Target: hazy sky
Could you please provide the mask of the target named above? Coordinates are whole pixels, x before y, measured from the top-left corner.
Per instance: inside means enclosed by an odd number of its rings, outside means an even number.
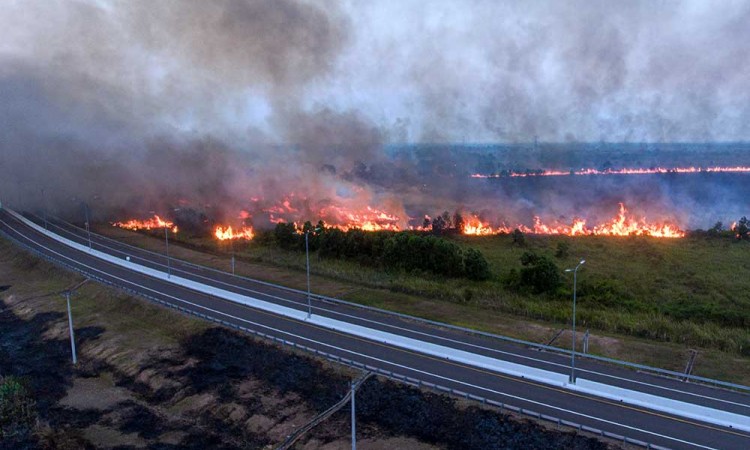
[[[43,84],[57,95],[74,97],[78,109],[83,104],[135,125],[142,132],[168,129],[277,142],[298,140],[290,120],[322,111],[352,116],[381,133],[384,140],[409,142],[458,141],[564,141],[659,141],[750,140],[750,3],[746,1],[420,1],[188,0],[6,0],[0,10],[0,57],[5,77],[14,72],[52,77]],[[111,104],[103,104],[102,96],[112,98]]]
[[[534,197],[517,191],[478,198],[477,186],[450,173],[456,166],[438,170],[446,177],[427,189],[428,174],[407,158],[390,160],[383,150],[389,143],[578,141],[641,142],[750,140],[750,1],[499,1],[347,0],[342,2],[301,0],[4,0],[0,9],[0,195],[19,204],[42,205],[41,189],[46,189],[47,201],[64,209],[92,199],[116,212],[161,210],[183,203],[203,207],[220,204],[229,218],[250,203],[263,210],[293,197],[302,216],[313,217],[326,208],[345,207],[356,211],[371,204],[404,218],[446,209],[484,207],[503,213],[523,208],[525,217],[547,211],[555,217],[581,214],[600,203],[611,209],[622,187],[570,199]],[[643,205],[661,213],[683,194],[655,188]],[[447,161],[436,153],[436,167]]]

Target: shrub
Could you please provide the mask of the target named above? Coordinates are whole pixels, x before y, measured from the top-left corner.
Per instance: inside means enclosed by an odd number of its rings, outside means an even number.
[[[400,269],[410,271],[418,270],[451,277],[459,277],[464,275],[464,263],[461,249],[456,245],[448,241],[431,236],[422,236],[405,233],[399,233],[385,241],[382,260],[383,266],[390,269]]]
[[[551,260],[543,256],[540,256],[530,252],[525,252],[521,258],[521,262],[524,267],[520,270],[520,285],[530,289],[533,293],[554,292],[561,284],[560,270]]]
[[[563,241],[558,243],[556,248],[555,257],[560,258],[564,258],[568,256],[569,256],[569,252],[570,246],[568,243]]]
[[[468,278],[476,280],[486,280],[491,277],[491,273],[489,264],[481,252],[474,249],[468,249],[465,254],[464,267],[466,275]]]
[[[3,440],[28,435],[34,427],[36,420],[36,414],[35,405],[27,390],[17,378],[12,376],[4,377],[0,377],[0,437]]]

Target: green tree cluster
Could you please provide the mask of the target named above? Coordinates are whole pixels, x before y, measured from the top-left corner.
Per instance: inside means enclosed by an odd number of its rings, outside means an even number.
[[[461,234],[466,222],[460,211],[456,210],[452,216],[448,211],[445,211],[431,219],[425,216],[422,226],[424,230],[429,230],[434,234],[438,235],[445,234]]]
[[[538,255],[532,252],[524,252],[520,259],[522,266],[520,273],[512,271],[511,276],[510,284],[516,287],[525,288],[530,290],[535,293],[554,292],[561,284],[561,275],[560,270],[552,260],[544,256]]]
[[[387,270],[420,271],[448,277],[464,277],[476,280],[486,280],[492,276],[489,264],[481,252],[471,248],[464,252],[459,246],[447,240],[433,236],[406,232],[373,232],[356,229],[345,231],[336,228],[326,227],[321,221],[315,229],[308,227],[309,221],[299,231],[295,224],[278,223],[273,231],[276,245],[286,249],[298,249],[304,251],[304,231],[310,229],[309,239],[310,251],[318,250],[321,258],[343,258],[355,260],[364,265],[381,267]]]

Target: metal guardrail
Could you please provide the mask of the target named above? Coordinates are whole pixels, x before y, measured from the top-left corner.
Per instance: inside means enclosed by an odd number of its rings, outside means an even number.
[[[0,234],[13,243],[54,264],[83,275],[87,277],[130,294],[173,309],[188,315],[197,317],[294,349],[303,351],[336,363],[373,373],[388,379],[415,387],[429,389],[442,394],[447,394],[462,398],[479,402],[486,405],[498,408],[502,412],[504,410],[573,429],[581,432],[585,432],[616,441],[648,449],[661,450],[669,450],[669,448],[620,435],[541,413],[525,408],[518,407],[507,403],[495,401],[490,399],[401,374],[329,353],[324,351],[245,327],[165,301],[107,280],[44,254],[36,249],[15,239],[4,231],[0,229]]]
[[[360,304],[332,297],[312,293],[311,297],[318,300],[370,311],[384,315],[397,317],[426,324],[507,342],[542,350],[568,355],[573,354],[571,350],[482,331],[445,323],[375,307]],[[590,359],[676,379],[743,391],[750,392],[750,386],[689,374],[621,360],[588,353],[586,354],[576,352],[577,357]],[[248,277],[233,274],[210,267],[200,265],[176,258],[172,258],[187,266],[218,273],[282,290],[306,296],[307,292]],[[125,243],[116,240],[96,233],[99,238],[157,256],[166,257],[161,254]],[[77,229],[82,229],[57,217],[51,216],[55,219]],[[72,234],[60,226],[50,222],[54,226]]]

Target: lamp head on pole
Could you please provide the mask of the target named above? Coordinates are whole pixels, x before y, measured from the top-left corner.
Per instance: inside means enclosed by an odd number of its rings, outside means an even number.
[[[309,230],[305,231],[305,233],[306,235],[310,233],[310,232],[317,233],[322,231],[322,228],[320,227],[316,227],[316,228]]]
[[[579,267],[585,263],[585,259],[582,259],[577,266],[573,269],[565,269],[565,272],[575,272]]]

